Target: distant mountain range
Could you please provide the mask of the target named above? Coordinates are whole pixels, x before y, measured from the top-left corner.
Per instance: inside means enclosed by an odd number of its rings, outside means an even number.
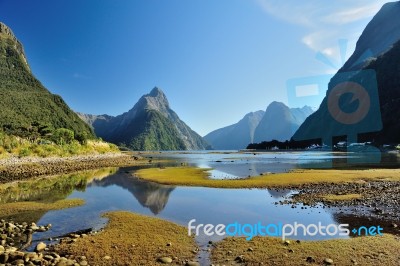
[[[276,140],[282,141],[289,140],[296,130],[313,111],[311,107],[305,106],[302,108],[290,108],[280,102],[273,102],[267,107],[266,111],[259,111],[246,114],[238,123],[213,131],[206,135],[204,139],[209,142],[214,149],[233,149],[231,150],[244,149],[250,143],[265,141]]]
[[[343,95],[338,100],[338,104],[343,111],[335,119],[330,112],[328,105],[328,97],[325,97],[317,111],[307,118],[294,135],[292,139],[299,140],[322,138],[325,143],[330,144],[332,137],[345,135],[351,137],[350,141],[372,141],[379,144],[400,142],[400,80],[399,76],[400,72],[400,1],[385,4],[368,24],[362,33],[357,43],[355,51],[345,64],[331,80],[328,87],[327,96],[331,94],[332,90],[341,82],[348,81],[361,85],[368,93],[361,94],[354,100]],[[340,125],[336,119],[341,120],[350,116],[363,105],[367,107],[364,118],[359,121]],[[376,82],[378,91],[374,92],[375,84]],[[375,70],[376,76],[376,81],[373,74]]]
[[[93,137],[93,132],[90,127],[81,120],[68,106],[60,96],[52,94],[34,77],[28,64],[22,45],[15,36],[9,27],[0,22],[0,117],[0,128],[11,134],[18,135],[23,134],[29,134],[32,125],[47,127],[55,129],[62,128],[66,128],[74,131],[75,135],[85,135],[89,137]]]
[[[107,141],[122,145],[134,150],[203,150],[209,148],[208,143],[181,120],[178,116],[170,107],[166,96],[161,89],[155,87],[150,93],[141,97],[131,110],[115,117],[107,115],[93,115],[78,113],[78,115],[94,129],[96,135]]]
[[[311,115],[313,112],[312,108],[308,106],[304,106],[303,108],[288,108],[285,104],[278,102],[272,102],[267,108],[264,115],[262,119],[255,130],[254,137],[254,142],[257,142],[275,140],[282,141],[289,140],[294,133],[309,115]]]
[[[220,150],[236,150],[245,148],[248,144],[253,142],[254,138],[254,132],[257,126],[261,120],[265,112],[260,110],[261,111],[252,112],[245,115],[240,121],[235,124],[222,128],[215,130],[203,137],[207,142],[211,144],[212,148]]]

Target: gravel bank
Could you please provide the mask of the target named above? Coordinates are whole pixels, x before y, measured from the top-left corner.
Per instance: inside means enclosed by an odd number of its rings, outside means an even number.
[[[16,157],[12,157],[0,160],[0,183],[5,183],[18,180],[21,180],[33,177],[48,175],[64,174],[70,172],[86,170],[104,167],[119,167],[147,163],[147,160],[134,156],[126,154],[110,153],[105,154],[87,155],[68,157],[63,158],[61,157],[39,158],[35,157],[26,157],[20,158]]]
[[[346,216],[350,215],[357,218],[369,219],[382,222],[386,221],[391,229],[392,233],[400,234],[398,226],[400,219],[400,181],[387,181],[379,180],[365,182],[333,184],[334,183],[316,184],[308,184],[296,189],[297,193],[287,196],[287,199],[277,202],[277,204],[290,204],[294,208],[322,208],[317,204],[322,202],[324,208],[330,208],[342,216]],[[344,196],[350,194],[358,194],[362,197],[345,200],[336,200],[326,199],[325,195]]]

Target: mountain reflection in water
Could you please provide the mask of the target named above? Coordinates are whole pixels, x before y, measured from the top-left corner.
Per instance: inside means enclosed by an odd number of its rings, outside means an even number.
[[[117,172],[118,173],[99,180],[95,179],[90,183],[86,187],[106,187],[114,185],[121,187],[128,190],[138,201],[142,206],[150,209],[152,213],[156,215],[160,213],[165,207],[168,201],[170,194],[175,188],[174,186],[162,185],[141,180],[137,178],[132,176],[128,173]]]

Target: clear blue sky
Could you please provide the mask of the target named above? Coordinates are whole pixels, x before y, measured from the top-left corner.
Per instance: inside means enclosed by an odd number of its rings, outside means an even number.
[[[268,104],[275,100],[287,103],[286,83],[288,79],[334,73],[336,69],[315,59],[316,52],[322,52],[332,61],[341,62],[336,41],[344,38],[348,40],[347,57],[351,55],[356,41],[364,27],[385,1],[365,0],[340,0],[328,2],[316,0],[305,1],[291,0],[145,0],[141,1],[127,0],[85,0],[44,0],[38,1],[0,0],[0,21],[10,26],[24,46],[33,73],[51,92],[61,95],[73,110],[86,113],[117,115],[129,110],[143,94],[148,93],[154,86],[158,86],[166,93],[171,106],[186,123],[201,135],[236,122],[250,111],[265,110]]]

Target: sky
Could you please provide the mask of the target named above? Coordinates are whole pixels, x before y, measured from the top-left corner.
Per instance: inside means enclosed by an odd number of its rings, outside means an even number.
[[[325,94],[326,88],[323,83],[312,102],[290,100],[288,84],[296,83],[298,79],[311,79],[334,74],[342,64],[353,52],[358,38],[367,24],[386,1],[374,0],[334,0],[329,2],[317,0],[140,0],[43,0],[39,1],[19,0],[0,0],[0,21],[8,25],[23,44],[33,74],[53,93],[60,95],[74,111],[92,114],[118,115],[131,109],[141,96],[148,93],[156,86],[164,91],[173,110],[194,130],[203,136],[211,131],[237,122],[247,113],[259,110],[265,110],[271,101],[281,101],[293,108],[305,104],[317,108]],[[323,55],[327,60],[318,60],[317,54]],[[339,47],[347,48],[341,55]]]

